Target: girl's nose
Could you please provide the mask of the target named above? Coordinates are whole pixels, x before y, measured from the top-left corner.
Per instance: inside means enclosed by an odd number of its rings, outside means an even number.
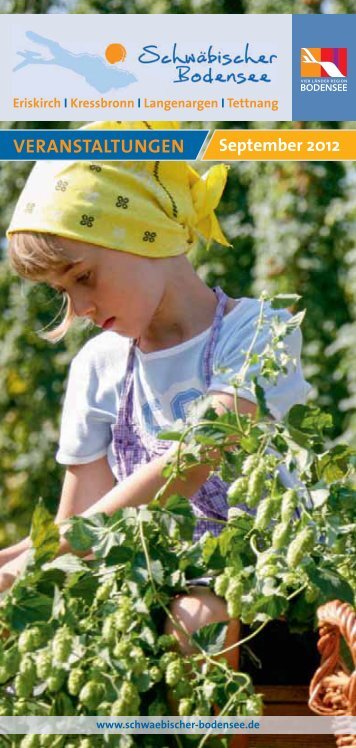
[[[96,309],[95,305],[93,301],[84,296],[80,298],[77,294],[76,297],[71,299],[74,313],[77,317],[81,317],[88,318],[94,321]]]

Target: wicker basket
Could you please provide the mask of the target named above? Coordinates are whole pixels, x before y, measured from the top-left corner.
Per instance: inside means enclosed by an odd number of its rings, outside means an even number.
[[[321,655],[321,663],[310,684],[309,695],[309,706],[311,710],[320,715],[334,716],[339,715],[356,716],[356,669],[351,674],[342,659],[340,652],[340,636],[344,638],[352,657],[354,666],[356,665],[356,613],[350,605],[334,600],[318,608],[318,618],[319,634],[318,649]],[[341,735],[336,738],[337,748],[356,748],[356,735]]]

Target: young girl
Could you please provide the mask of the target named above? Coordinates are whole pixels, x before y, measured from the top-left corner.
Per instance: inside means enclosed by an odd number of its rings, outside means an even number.
[[[206,393],[219,413],[234,407],[233,388],[229,383],[232,373],[239,371],[254,333],[260,303],[251,298],[231,299],[219,288],[209,289],[196,274],[185,255],[199,235],[228,245],[214,213],[220,200],[226,180],[226,166],[214,166],[202,177],[184,162],[47,162],[37,162],[19,199],[9,230],[9,256],[13,267],[22,277],[46,282],[66,295],[68,305],[64,323],[46,337],[53,341],[64,335],[73,317],[85,317],[104,330],[85,345],[72,362],[65,401],[57,461],[67,466],[57,517],[58,523],[75,514],[112,513],[123,506],[138,506],[149,502],[164,484],[162,469],[176,448],[169,442],[157,439],[157,433],[172,426],[177,419],[185,420],[193,402]],[[226,484],[203,463],[190,470],[184,482],[176,478],[166,494],[181,493],[190,500],[197,519],[195,538],[208,529],[217,535],[221,527],[213,519],[227,519]],[[172,613],[189,634],[207,623],[228,620],[225,603],[209,589],[199,585],[172,601]],[[267,386],[265,393],[270,413],[279,419],[296,402],[303,402],[307,391],[300,364],[301,337],[298,329],[286,340],[295,362],[276,384]],[[3,552],[2,587],[7,588],[21,568],[28,546],[27,540]],[[121,129],[167,127],[167,123],[106,123],[93,123],[89,128]],[[248,390],[238,390],[238,406],[241,412],[254,414],[256,407]],[[192,651],[187,637],[167,623],[167,631],[174,631],[184,653]],[[238,621],[229,621],[226,646],[238,639]],[[270,334],[268,323],[256,341],[256,351],[262,351]],[[230,663],[237,668],[237,650],[230,653]],[[277,312],[267,309],[267,322]],[[259,374],[257,364],[248,376]],[[62,551],[68,550],[68,544],[62,539]],[[288,311],[278,315],[288,319]]]

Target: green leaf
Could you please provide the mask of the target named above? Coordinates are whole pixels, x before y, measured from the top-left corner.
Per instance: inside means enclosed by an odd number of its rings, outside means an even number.
[[[178,431],[172,431],[166,430],[168,431],[162,431],[157,434],[157,438],[164,440],[175,441],[180,441],[182,437],[182,433]]]
[[[287,321],[286,325],[287,333],[290,334],[296,329],[300,327],[303,321],[305,314],[305,310],[304,310],[300,312],[299,312],[293,316],[290,320]]]
[[[105,514],[97,514],[90,518],[90,519],[77,516],[71,518],[69,528],[65,534],[65,537],[75,551],[89,551],[95,543],[101,540],[106,530],[105,525],[107,518]]]
[[[34,563],[42,564],[54,558],[59,550],[59,532],[58,528],[55,524],[51,515],[45,507],[42,499],[40,499],[33,513],[30,535],[32,546],[34,550]]]
[[[208,564],[210,559],[218,547],[219,545],[219,538],[211,535],[207,535],[204,539],[202,547],[202,558],[204,563]]]
[[[52,599],[48,596],[32,590],[23,590],[21,598],[16,600],[13,605],[8,611],[7,619],[12,628],[17,631],[21,631],[29,624],[42,621],[48,621],[52,613]]]
[[[278,309],[287,308],[292,306],[296,304],[301,298],[301,296],[294,294],[276,294],[270,301],[272,309]]]
[[[269,596],[264,598],[261,598],[256,605],[256,620],[262,621],[268,619],[277,619],[284,613],[288,606],[286,597],[278,594],[274,594],[273,596]]]
[[[220,622],[206,625],[196,631],[192,636],[193,641],[207,653],[210,655],[214,655],[221,651],[224,647],[226,636],[228,623]]]
[[[164,570],[161,562],[158,559],[156,560],[151,561],[151,572],[154,580],[158,585],[163,584],[164,578]]]
[[[174,528],[178,525],[181,538],[185,540],[191,540],[195,528],[196,520],[191,506],[188,500],[179,494],[174,494],[169,497],[161,511],[161,521],[170,536],[174,532]]]
[[[318,600],[318,604],[326,602],[330,600],[336,599],[353,604],[354,602],[354,597],[352,588],[343,577],[339,576],[336,569],[318,567],[314,564],[307,567],[306,570],[311,580],[320,590],[320,600]]]
[[[350,466],[350,457],[353,452],[348,446],[339,444],[332,448],[318,460],[318,475],[329,483],[340,480],[345,476]]]
[[[74,555],[69,553],[70,554],[65,554],[57,558],[52,561],[47,563],[42,566],[43,571],[51,570],[54,569],[62,571],[66,573],[70,573],[83,571],[87,571],[87,566],[81,559]]]
[[[320,434],[325,430],[331,429],[333,425],[332,417],[330,414],[323,412],[318,408],[316,407],[298,404],[292,407],[289,412],[287,421],[289,425],[309,435]]]
[[[254,389],[255,394],[257,401],[259,412],[262,417],[270,416],[270,412],[268,408],[265,396],[264,390],[258,382],[257,377],[253,377]]]

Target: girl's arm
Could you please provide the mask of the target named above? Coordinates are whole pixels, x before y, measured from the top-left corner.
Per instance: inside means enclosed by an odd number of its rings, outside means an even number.
[[[109,466],[106,456],[89,463],[70,466],[66,471],[56,518],[57,523],[74,515],[82,513],[109,491],[115,484],[114,476]],[[18,543],[8,548],[0,550],[0,567],[14,559],[30,547],[30,538],[26,537]]]
[[[166,481],[161,472],[176,449],[176,444],[165,454],[140,467],[130,476],[113,488],[83,512],[81,516],[88,517],[100,512],[110,515],[121,508],[129,506],[135,507],[150,503],[158,492],[164,485]],[[212,462],[208,465],[204,464],[195,466],[188,471],[184,480],[177,478],[171,482],[161,500],[162,505],[171,494],[180,493],[189,498],[200,488],[207,479],[214,466]],[[15,577],[22,569],[26,560],[26,552],[2,568],[0,575],[0,591],[5,589],[13,583]],[[211,404],[218,413],[224,413],[226,408],[234,409],[234,399],[232,395],[225,393],[217,393],[212,397]],[[239,399],[238,404],[240,413],[249,413],[255,416],[256,406],[247,400]],[[71,547],[62,534],[59,553],[73,552]]]

